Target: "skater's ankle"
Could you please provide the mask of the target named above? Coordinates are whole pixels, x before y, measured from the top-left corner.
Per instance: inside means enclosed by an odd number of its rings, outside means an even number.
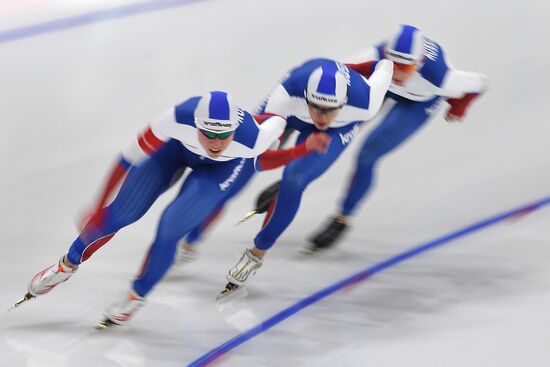
[[[67,256],[65,255],[63,258],[62,262],[64,266],[68,267],[69,269],[73,270],[73,271],[78,269],[78,265],[76,265],[72,263],[68,260]]]
[[[195,250],[194,246],[186,242],[184,242],[184,243],[180,245],[182,250],[194,252]]]
[[[348,223],[348,218],[347,216],[342,214],[337,214],[339,215],[335,216],[335,220],[345,225],[349,224]]]
[[[261,260],[265,256],[266,250],[261,250],[256,247],[254,247],[250,249],[250,253],[256,258]]]

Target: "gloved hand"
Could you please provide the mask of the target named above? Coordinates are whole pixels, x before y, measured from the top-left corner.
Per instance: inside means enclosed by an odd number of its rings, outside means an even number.
[[[331,142],[331,138],[329,134],[321,132],[317,133],[313,133],[308,136],[305,143],[305,147],[307,151],[314,151],[320,153],[326,153]]]
[[[447,99],[447,101],[451,107],[447,112],[445,119],[448,122],[454,122],[462,120],[464,118],[466,111],[469,106],[480,94],[474,93],[469,93],[460,98],[451,98]]]

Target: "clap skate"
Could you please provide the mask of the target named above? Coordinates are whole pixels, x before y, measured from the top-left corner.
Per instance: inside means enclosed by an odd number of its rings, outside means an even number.
[[[246,221],[256,214],[260,214],[264,213],[268,210],[271,203],[279,191],[280,185],[280,181],[277,181],[263,190],[257,198],[255,204],[255,208],[249,211],[243,218],[239,220],[238,224],[242,223]]]
[[[235,266],[230,270],[226,276],[228,282],[222,292],[217,296],[216,301],[219,301],[237,293],[244,290],[244,286],[250,275],[254,275],[256,272],[263,264],[262,260],[255,257],[248,248],[243,254]]]
[[[98,323],[95,328],[98,330],[104,330],[113,326],[119,326],[128,322],[145,303],[145,298],[140,296],[133,291],[131,291],[119,302],[112,305],[105,311],[103,320]]]
[[[10,307],[8,310],[9,313],[19,307],[23,303],[32,299],[36,297],[33,296],[27,292],[22,299],[21,299],[11,306]]]
[[[40,295],[46,294],[59,284],[67,280],[75,273],[77,269],[73,269],[63,263],[63,256],[57,263],[43,270],[34,276],[28,286],[27,292],[21,300],[12,305],[8,311],[12,311],[14,310],[24,303]]]
[[[303,252],[304,256],[305,255],[317,253],[327,250],[331,248],[340,240],[342,236],[349,227],[348,225],[342,222],[335,217],[327,224],[329,225],[319,232],[310,239],[311,244]]]

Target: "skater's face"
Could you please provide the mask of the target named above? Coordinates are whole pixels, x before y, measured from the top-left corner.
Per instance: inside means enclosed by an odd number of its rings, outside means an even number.
[[[320,105],[307,101],[308,109],[310,116],[318,130],[326,130],[329,126],[336,118],[343,106],[335,107],[327,107]]]
[[[206,151],[209,158],[216,158],[220,157],[222,153],[228,146],[233,140],[234,132],[217,133],[213,133],[208,131],[198,129],[198,138],[200,143]]]
[[[403,64],[394,62],[393,73],[392,80],[394,84],[400,85],[404,85],[410,78],[417,69],[417,64]]]

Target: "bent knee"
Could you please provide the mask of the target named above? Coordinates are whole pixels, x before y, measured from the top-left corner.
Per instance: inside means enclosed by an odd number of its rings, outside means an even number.
[[[357,157],[357,161],[359,166],[373,166],[386,152],[385,145],[382,143],[373,143],[371,144],[365,144],[365,145],[360,152]]]
[[[286,190],[288,190],[296,192],[301,192],[305,190],[305,189],[308,185],[310,181],[305,177],[303,175],[295,174],[291,174],[284,177],[281,183],[281,185],[285,187]]]

